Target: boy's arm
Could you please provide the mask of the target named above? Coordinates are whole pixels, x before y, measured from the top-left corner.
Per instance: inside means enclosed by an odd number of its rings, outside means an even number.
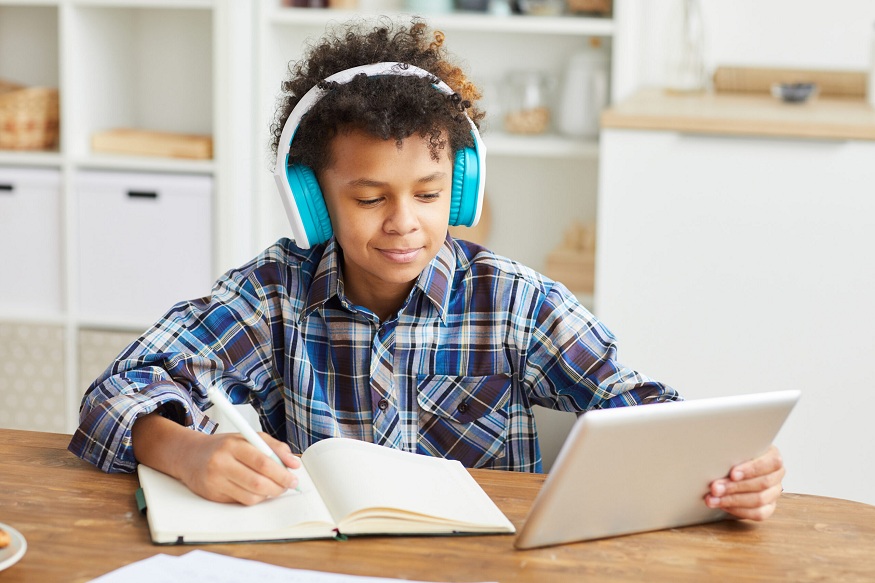
[[[274,363],[274,354],[282,338],[275,338],[273,332],[282,316],[285,291],[277,262],[268,257],[254,263],[255,267],[232,271],[218,281],[209,297],[177,304],[154,326],[125,350],[85,393],[80,410],[80,423],[69,446],[71,452],[106,472],[135,470],[137,462],[132,446],[132,430],[138,419],[160,410],[161,415],[191,430],[212,433],[216,426],[203,411],[210,405],[205,388],[214,386],[230,394],[234,402],[254,401],[263,402],[277,397],[273,393],[282,389],[283,380]],[[281,438],[285,427],[281,411],[262,419],[271,433]]]
[[[281,467],[237,434],[210,434],[188,429],[156,413],[139,417],[132,428],[132,444],[136,458],[139,462],[179,479],[190,489],[205,498],[220,502],[237,502],[249,505],[277,496],[296,485],[297,480],[291,472]],[[300,460],[292,454],[289,446],[263,433],[261,435],[288,468],[300,468]]]
[[[535,313],[527,352],[525,378],[531,389],[530,399],[537,404],[550,408],[575,412],[682,399],[674,389],[621,364],[617,358],[616,340],[611,332],[594,316],[561,284],[553,283]]]
[[[618,363],[614,336],[561,286],[551,290],[541,307],[530,354],[537,357],[532,362],[538,370],[545,371],[534,390],[546,396],[540,403],[550,406],[550,399],[567,409],[581,411],[591,407],[603,408],[679,399],[679,395],[672,389]],[[773,446],[760,457],[731,467],[726,477],[713,481],[704,502],[710,507],[721,509],[739,518],[764,520],[772,514],[782,490],[781,482],[785,472],[780,452]]]

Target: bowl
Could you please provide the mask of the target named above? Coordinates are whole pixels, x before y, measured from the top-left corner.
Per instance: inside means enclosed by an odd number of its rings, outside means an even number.
[[[818,87],[816,83],[806,82],[795,82],[793,83],[773,83],[771,92],[773,96],[789,103],[801,103],[806,101],[816,95]]]

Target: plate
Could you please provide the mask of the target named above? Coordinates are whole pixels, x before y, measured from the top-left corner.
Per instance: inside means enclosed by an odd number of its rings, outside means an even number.
[[[5,524],[0,523],[0,528],[9,534],[11,538],[10,544],[6,547],[0,550],[0,571],[1,571],[15,564],[26,552],[27,544],[24,536],[15,529]]]

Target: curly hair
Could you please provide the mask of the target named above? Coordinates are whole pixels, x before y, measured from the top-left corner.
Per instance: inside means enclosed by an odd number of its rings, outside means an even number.
[[[479,90],[452,60],[444,46],[444,35],[439,31],[431,31],[421,19],[413,17],[409,26],[384,17],[374,21],[351,21],[330,29],[301,59],[289,65],[290,77],[282,83],[283,95],[272,127],[272,151],[276,153],[284,123],[302,96],[315,85],[330,90],[306,114],[296,132],[289,155],[289,163],[309,166],[317,175],[332,163],[329,157],[331,140],[340,133],[359,130],[383,139],[394,139],[400,148],[402,140],[416,134],[427,140],[432,158],[436,160],[448,144],[451,154],[464,147],[473,147],[471,128],[465,113],[478,126],[485,114],[472,104],[481,97]],[[357,66],[387,61],[399,62],[422,68],[445,82],[456,93],[448,95],[434,88],[430,79],[412,76],[374,76],[358,75],[346,84],[324,84],[323,80],[334,73]]]

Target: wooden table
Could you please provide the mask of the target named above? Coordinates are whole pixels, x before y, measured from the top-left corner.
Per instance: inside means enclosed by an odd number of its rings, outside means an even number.
[[[138,513],[133,495],[138,485],[135,475],[106,475],[65,451],[70,436],[0,429],[0,520],[19,530],[29,542],[26,555],[16,564],[0,574],[3,583],[33,582],[84,582],[122,566],[160,552],[178,555],[197,548],[294,568],[428,581],[518,581],[551,582],[593,580],[637,581],[666,580],[858,581],[875,579],[875,507],[843,500],[785,493],[774,516],[765,523],[731,521],[527,551],[513,550],[513,536],[370,538],[283,543],[223,544],[200,546],[156,546],[151,543],[145,518]],[[475,469],[472,474],[519,529],[545,476]]]

